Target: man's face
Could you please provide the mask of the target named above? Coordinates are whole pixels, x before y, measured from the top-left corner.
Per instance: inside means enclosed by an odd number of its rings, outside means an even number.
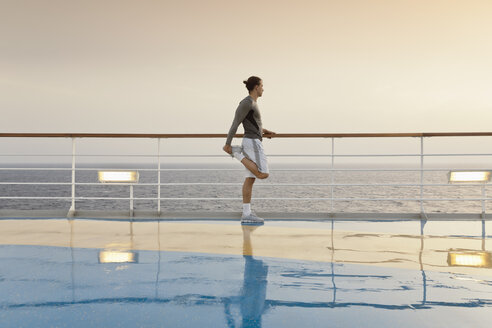
[[[263,93],[264,89],[263,88],[263,84],[261,80],[260,83],[260,84],[255,87],[256,89],[256,90],[258,97],[261,97]]]

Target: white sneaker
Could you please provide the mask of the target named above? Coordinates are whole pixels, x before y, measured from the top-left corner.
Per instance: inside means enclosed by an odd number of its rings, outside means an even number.
[[[234,158],[234,154],[237,153],[242,153],[242,147],[240,146],[232,146],[231,149],[232,147],[232,151],[230,155],[230,156]]]
[[[263,225],[264,223],[264,219],[257,216],[252,212],[250,215],[241,217],[241,224],[246,225]]]

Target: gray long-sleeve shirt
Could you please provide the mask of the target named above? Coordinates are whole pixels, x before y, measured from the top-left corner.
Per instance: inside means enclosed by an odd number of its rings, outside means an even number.
[[[248,96],[240,102],[238,107],[235,113],[235,116],[228,134],[226,142],[227,145],[230,145],[239,125],[242,123],[244,130],[244,137],[254,139],[258,139],[262,140],[262,126],[261,117],[258,106],[256,102],[251,96]]]

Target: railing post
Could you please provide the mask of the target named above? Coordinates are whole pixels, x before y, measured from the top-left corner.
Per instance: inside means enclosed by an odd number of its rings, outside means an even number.
[[[158,214],[160,217],[161,211],[161,165],[160,148],[160,144],[161,140],[162,139],[158,138],[158,149],[157,153],[158,157],[158,172],[157,170],[158,176],[158,188],[157,192],[158,202]]]
[[[422,135],[420,138],[420,210],[421,216],[425,215],[423,203],[423,192],[424,172],[424,140]]]
[[[482,221],[482,251],[486,251],[485,246],[486,234],[485,217],[486,216],[483,216]]]
[[[335,148],[334,139],[332,136],[331,141],[331,186],[331,198],[330,215],[332,216],[334,213],[334,154]]]
[[[75,162],[76,158],[75,151],[76,150],[75,145],[75,137],[72,137],[72,165],[71,194],[71,198],[72,196],[71,202],[71,206],[68,213],[67,217],[73,217],[75,214]]]
[[[134,209],[133,192],[133,184],[130,184],[130,216],[133,217],[134,213]]]
[[[485,183],[483,183],[482,186],[482,198],[481,202],[482,206],[482,214],[481,212],[482,220],[486,219],[485,218],[485,211],[486,213],[485,202],[486,196]]]

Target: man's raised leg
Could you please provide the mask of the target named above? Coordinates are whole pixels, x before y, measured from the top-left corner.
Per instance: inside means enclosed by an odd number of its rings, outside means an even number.
[[[263,173],[259,171],[257,166],[256,163],[245,157],[241,160],[241,163],[258,178],[260,179],[264,179],[268,178],[269,174],[267,173]]]

